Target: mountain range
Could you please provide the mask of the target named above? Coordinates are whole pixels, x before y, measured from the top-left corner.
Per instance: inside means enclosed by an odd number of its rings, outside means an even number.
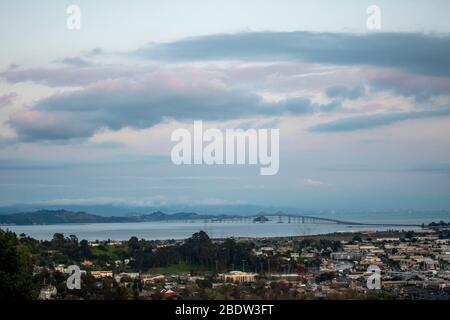
[[[150,214],[125,216],[121,217],[109,217],[101,216],[84,212],[76,212],[64,210],[38,210],[38,211],[7,214],[0,215],[0,225],[41,225],[60,224],[83,223],[116,223],[139,222],[164,221],[185,220],[214,219],[237,217],[236,216],[226,215],[208,215],[189,212],[183,212],[168,214],[158,211],[154,212]]]
[[[261,211],[274,212],[281,210],[287,213],[321,213],[316,210],[293,208],[282,206],[269,206],[252,204],[248,204],[198,205],[166,205],[158,206],[126,204],[125,203],[99,204],[47,204],[17,204],[0,206],[0,215],[7,214],[12,214],[20,212],[31,212],[43,210],[50,210],[55,211],[63,209],[68,211],[79,212],[86,212],[104,217],[121,217],[150,214],[159,211],[169,214],[183,212],[195,212],[199,214],[216,215],[226,215],[230,214],[241,215],[254,215]]]

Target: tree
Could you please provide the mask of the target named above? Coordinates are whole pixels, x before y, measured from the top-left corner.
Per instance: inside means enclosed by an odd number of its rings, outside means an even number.
[[[80,259],[88,259],[92,258],[92,253],[87,240],[83,240],[79,242],[78,254]]]
[[[64,234],[60,233],[55,233],[53,236],[53,240],[51,241],[58,242],[63,242],[65,241]]]
[[[405,238],[408,239],[412,239],[415,235],[414,231],[407,231],[405,234]]]
[[[29,300],[33,298],[32,274],[33,268],[33,264],[31,255],[26,248],[18,243],[16,234],[9,231],[0,230],[0,300]]]
[[[128,246],[130,250],[134,251],[139,250],[140,246],[139,241],[137,237],[133,236],[128,241]]]
[[[214,265],[217,251],[215,246],[209,237],[204,231],[202,231],[193,234],[191,238],[187,239],[181,248],[185,259],[189,262],[197,265],[210,266]]]

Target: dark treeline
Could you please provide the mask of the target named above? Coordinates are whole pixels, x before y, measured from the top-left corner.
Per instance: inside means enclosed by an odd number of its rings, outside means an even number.
[[[194,234],[183,242],[172,240],[162,242],[150,240],[140,239],[133,237],[119,245],[110,246],[101,241],[94,247],[89,245],[88,241],[84,240],[79,241],[77,237],[73,235],[67,237],[57,232],[50,241],[41,241],[22,235],[18,238],[13,232],[1,231],[2,237],[8,238],[10,243],[14,241],[20,250],[29,252],[35,266],[52,267],[58,264],[77,264],[85,260],[91,260],[97,267],[115,269],[114,261],[129,259],[129,264],[125,267],[129,271],[144,272],[152,268],[168,266],[181,263],[196,266],[201,266],[213,272],[220,272],[235,269],[244,269],[252,271],[259,271],[263,268],[267,269],[269,262],[272,271],[286,271],[286,263],[280,260],[277,255],[266,257],[259,257],[252,252],[256,245],[251,241],[237,241],[231,237],[219,242],[214,241],[203,231]],[[297,241],[295,251],[299,251],[303,248],[314,248],[321,252],[331,252],[339,249],[340,244],[336,241],[318,240],[306,240]]]
[[[259,266],[260,261],[251,253],[254,246],[252,242],[238,242],[230,238],[219,244],[214,243],[205,232],[200,231],[180,245],[178,244],[155,248],[153,241],[139,240],[133,236],[128,242],[131,256],[134,260],[135,269],[141,271],[155,267],[162,267],[183,262],[193,265],[208,267],[216,271],[221,271],[232,268],[232,266],[240,266],[244,260],[246,266],[251,269]]]
[[[8,238],[8,243],[14,243],[22,250],[29,252],[36,266],[53,266],[57,264],[76,264],[84,260],[93,260],[97,266],[106,266],[111,264],[116,260],[131,259],[129,267],[134,271],[144,272],[150,268],[167,266],[183,262],[188,264],[207,267],[214,271],[221,271],[242,265],[242,260],[249,269],[259,267],[260,261],[251,253],[255,245],[251,242],[238,242],[231,238],[224,240],[221,244],[214,243],[205,232],[200,231],[180,244],[174,241],[169,241],[161,246],[159,241],[150,241],[133,237],[122,245],[110,246],[101,243],[95,248],[91,247],[86,239],[79,241],[76,236],[65,237],[59,233],[55,234],[51,241],[40,241],[23,235],[18,239],[14,233],[2,231],[2,237]]]
[[[132,258],[134,259],[133,263],[135,270],[142,271],[156,267],[162,267],[183,262],[188,264],[206,267],[214,272],[221,272],[234,269],[239,270],[258,271],[267,270],[270,264],[271,271],[287,271],[288,267],[293,270],[297,267],[295,262],[290,262],[289,266],[286,261],[282,259],[277,254],[269,257],[260,257],[254,254],[253,250],[256,245],[251,241],[237,241],[232,238],[228,238],[219,243],[214,243],[204,231],[201,231],[184,241],[184,243],[155,248],[154,241],[139,240],[133,236],[127,243]],[[297,243],[295,251],[299,251],[303,248],[314,248],[323,253],[334,251],[340,249],[340,243],[336,241],[322,240],[302,240]],[[311,260],[310,263],[314,264],[315,261]]]

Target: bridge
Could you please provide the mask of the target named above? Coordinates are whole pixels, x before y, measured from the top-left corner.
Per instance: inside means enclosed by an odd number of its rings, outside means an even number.
[[[290,214],[280,211],[272,213],[261,212],[255,215],[222,217],[218,219],[212,219],[211,222],[223,222],[246,223],[252,222],[257,223],[265,223],[272,220],[275,220],[279,223],[283,223],[322,224],[332,224],[356,226],[375,226],[398,227],[420,227],[420,225],[412,224],[404,224],[382,223],[365,223],[350,221],[336,219],[299,214]]]

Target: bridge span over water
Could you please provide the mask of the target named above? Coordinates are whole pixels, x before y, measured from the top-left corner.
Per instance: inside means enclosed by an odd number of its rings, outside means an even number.
[[[217,219],[211,219],[211,222],[222,222],[247,223],[251,222],[258,223],[265,223],[271,221],[275,221],[279,223],[291,223],[314,224],[333,224],[355,226],[376,226],[397,227],[401,226],[406,227],[420,227],[420,225],[413,224],[383,223],[369,223],[350,221],[331,218],[313,216],[309,215],[285,213],[279,210],[278,212],[272,213],[261,212],[255,215],[221,217]]]

